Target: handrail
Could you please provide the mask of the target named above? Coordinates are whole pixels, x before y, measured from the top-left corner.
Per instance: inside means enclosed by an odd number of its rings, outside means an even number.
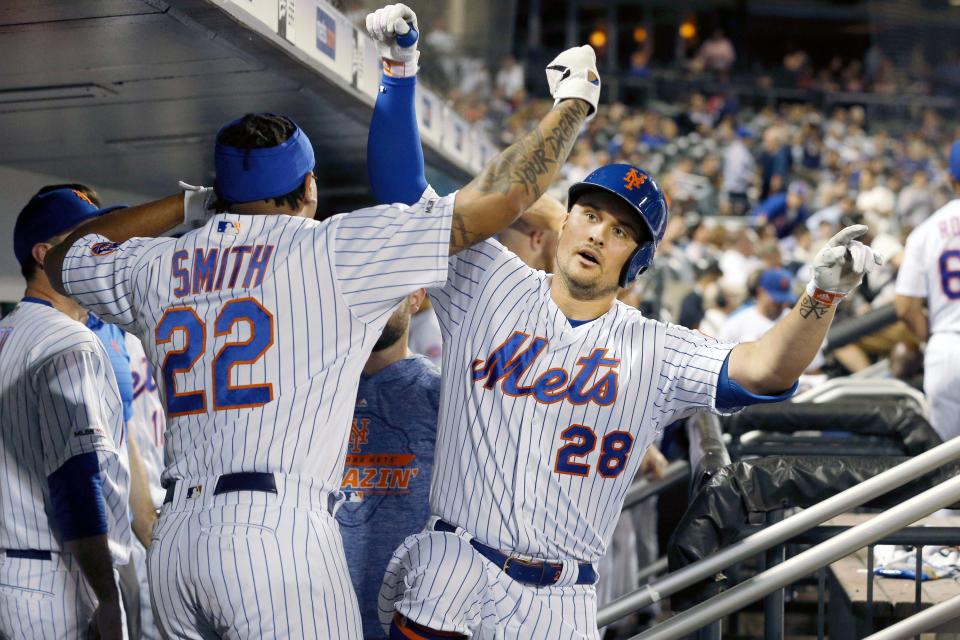
[[[623,505],[622,510],[630,508],[647,498],[660,493],[670,487],[687,479],[690,473],[690,465],[684,461],[674,461],[669,464],[663,476],[655,481],[650,481],[644,478],[634,482],[627,491]]]
[[[923,611],[906,618],[883,630],[869,636],[863,640],[905,640],[935,628],[940,625],[960,617],[960,594],[937,604]]]
[[[895,395],[909,398],[915,401],[924,417],[929,419],[929,408],[923,393],[902,381],[894,379],[883,379],[846,377],[831,379],[791,398],[791,402],[796,403],[809,402],[822,403],[832,401],[847,395]]]
[[[955,438],[819,503],[732,545],[711,556],[671,574],[632,593],[613,601],[598,611],[598,626],[604,626],[716,574],[743,560],[784,542],[795,536],[834,517],[903,485],[960,457],[960,438]]]
[[[960,475],[955,477],[821,544],[811,548],[768,570],[749,579],[714,597],[707,600],[639,635],[630,640],[672,640],[681,638],[748,605],[756,600],[854,552],[938,510],[954,503],[960,493]]]

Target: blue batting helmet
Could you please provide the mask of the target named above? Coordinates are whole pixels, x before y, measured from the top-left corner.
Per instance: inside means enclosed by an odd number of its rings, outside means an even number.
[[[668,218],[668,208],[665,195],[650,174],[640,168],[627,164],[610,164],[593,171],[582,181],[571,185],[568,194],[568,210],[571,209],[581,195],[591,190],[603,190],[620,197],[639,217],[650,234],[652,241],[640,245],[631,257],[620,276],[620,285],[625,286],[634,280],[652,264],[655,252],[664,234]]]

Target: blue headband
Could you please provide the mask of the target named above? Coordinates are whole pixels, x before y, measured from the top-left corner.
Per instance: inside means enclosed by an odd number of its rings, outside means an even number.
[[[255,202],[288,194],[302,184],[304,177],[314,169],[315,163],[314,151],[307,136],[298,126],[289,139],[276,147],[256,148],[247,150],[219,144],[215,146],[216,192],[221,199],[231,203]],[[225,126],[224,130],[240,121],[238,120]]]

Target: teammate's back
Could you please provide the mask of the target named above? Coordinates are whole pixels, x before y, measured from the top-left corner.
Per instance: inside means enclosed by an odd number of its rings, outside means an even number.
[[[157,380],[167,413],[164,480],[249,471],[285,473],[325,483],[326,490],[337,490],[357,383],[365,358],[396,301],[392,288],[401,294],[419,281],[429,285],[445,272],[446,239],[435,217],[403,208],[379,207],[321,221],[283,215],[216,214],[205,226],[176,239],[136,239],[117,247],[88,242],[90,253],[102,252],[103,263],[130,271],[129,285],[96,308],[141,338],[157,372]],[[69,276],[88,290],[104,286],[114,268],[79,267],[96,273]]]

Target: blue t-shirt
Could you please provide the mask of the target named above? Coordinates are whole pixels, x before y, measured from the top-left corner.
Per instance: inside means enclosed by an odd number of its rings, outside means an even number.
[[[104,322],[93,313],[89,313],[86,324],[100,340],[108,355],[115,374],[123,408],[124,423],[128,422],[132,416],[133,384],[129,355],[126,349],[124,332],[118,327]]]
[[[384,638],[378,615],[378,595],[390,556],[406,537],[422,530],[429,516],[429,493],[436,437],[440,389],[440,372],[423,356],[415,355],[389,365],[374,375],[361,377],[346,459],[342,489],[348,498],[337,513],[350,573],[359,602],[365,638]]]

